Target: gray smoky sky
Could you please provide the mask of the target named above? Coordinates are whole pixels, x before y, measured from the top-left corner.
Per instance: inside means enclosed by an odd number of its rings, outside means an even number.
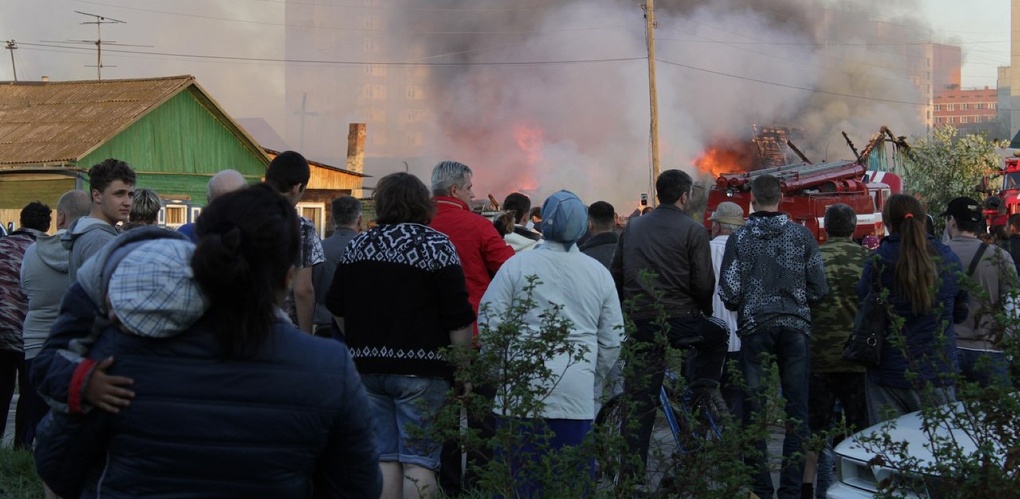
[[[603,0],[296,0],[289,3],[305,13],[297,17],[283,0],[145,1],[1,0],[0,37],[23,43],[15,54],[20,79],[94,79],[94,47],[46,43],[42,40],[94,39],[96,28],[74,10],[98,13],[128,22],[103,26],[103,39],[151,47],[108,47],[104,79],[191,74],[236,118],[264,117],[294,148],[300,141],[287,74],[300,65],[303,77],[320,78],[319,93],[349,93],[360,87],[361,70],[337,71],[338,62],[411,62],[429,67],[425,137],[418,150],[396,154],[382,148],[366,151],[386,166],[369,173],[375,176],[407,168],[427,182],[433,160],[453,158],[473,166],[478,196],[492,193],[499,199],[517,189],[531,194],[536,205],[559,188],[573,190],[585,201],[610,200],[621,214],[629,214],[642,192],[650,192],[649,107],[645,28],[641,1]],[[852,157],[839,132],[844,129],[861,146],[882,124],[908,137],[924,132],[919,106],[924,102],[908,71],[922,43],[941,40],[910,15],[917,2],[770,0],[658,0],[656,39],[661,167],[697,172],[692,162],[714,144],[750,140],[752,124],[799,127],[806,133],[797,144],[814,160]],[[361,43],[331,43],[350,17],[368,12],[381,17],[387,50],[367,58]],[[370,119],[357,104],[319,111],[319,122],[344,131],[348,121]],[[343,144],[319,137],[304,144],[306,156],[341,162]],[[9,54],[0,59],[0,79],[10,79]]]

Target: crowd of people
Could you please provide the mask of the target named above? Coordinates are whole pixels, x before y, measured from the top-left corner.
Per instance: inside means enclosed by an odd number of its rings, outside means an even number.
[[[690,351],[684,373],[695,397],[706,397],[748,424],[761,414],[770,396],[764,378],[771,362],[778,366],[787,422],[778,490],[773,482],[764,438],[747,451],[748,487],[759,497],[823,497],[831,477],[831,462],[804,447],[812,433],[832,428],[837,407],[854,429],[954,399],[956,374],[985,385],[1010,382],[997,311],[1012,309],[1017,282],[1013,248],[984,243],[982,204],[965,196],[948,203],[946,242],[929,231],[929,216],[915,197],[896,193],[882,207],[887,236],[856,241],[857,216],[847,204],[829,206],[824,216],[825,244],[783,212],[779,179],[765,173],[750,182],[751,207],[723,201],[709,213],[710,230],[689,215],[693,179],[681,170],[666,170],[655,181],[657,205],[621,225],[611,203],[585,202],[571,191],[557,191],[536,208],[524,193],[512,193],[502,202],[506,215],[491,221],[472,211],[474,172],[465,164],[446,160],[434,166],[429,186],[408,172],[381,177],[373,193],[374,219],[366,224],[361,201],[346,195],[331,201],[333,233],[324,239],[295,210],[311,178],[308,162],[292,150],[273,158],[263,183],[253,185],[232,169],[210,179],[206,206],[197,221],[174,231],[158,227],[159,195],[138,187],[132,167],[113,158],[90,168],[89,191],[71,190],[57,201],[56,233],[50,236],[51,209],[38,201],[23,208],[20,229],[0,239],[0,401],[10,401],[18,381],[14,446],[32,449],[48,492],[64,497],[133,497],[175,492],[193,496],[410,498],[467,493],[479,484],[478,469],[493,457],[432,436],[440,407],[472,394],[493,402],[491,414],[466,413],[467,426],[487,435],[508,422],[509,393],[487,382],[458,383],[448,351],[492,348],[489,335],[512,317],[520,337],[535,337],[551,315],[562,316],[570,327],[565,341],[581,350],[543,359],[553,378],[532,380],[544,403],[530,428],[548,437],[539,449],[533,434],[522,434],[515,455],[533,459],[584,443],[604,396],[621,392],[633,407],[621,425],[627,452],[641,459],[624,460],[623,476],[642,482],[669,346]],[[881,363],[865,367],[842,360],[841,352],[854,323],[858,304],[873,288],[883,290],[900,323],[884,344]],[[542,497],[542,485],[534,476],[514,471],[518,496]],[[527,291],[536,305],[524,314],[510,314]]]

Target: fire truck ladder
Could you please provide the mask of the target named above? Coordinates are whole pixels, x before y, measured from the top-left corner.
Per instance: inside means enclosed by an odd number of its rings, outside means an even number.
[[[824,184],[831,183],[830,188],[838,190],[843,190],[857,188],[854,184],[861,180],[865,172],[864,166],[854,162],[838,161],[810,165],[804,164],[790,165],[737,174],[727,174],[720,176],[717,182],[717,186],[730,189],[745,190],[750,189],[750,182],[759,175],[769,174],[778,178],[781,184],[781,191],[785,194],[814,187],[820,187]]]

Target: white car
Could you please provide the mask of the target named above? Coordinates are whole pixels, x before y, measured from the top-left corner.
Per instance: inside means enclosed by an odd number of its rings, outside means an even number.
[[[931,435],[923,430],[924,421],[919,412],[914,412],[884,423],[870,427],[844,440],[834,448],[836,478],[827,492],[828,499],[857,499],[874,497],[879,489],[879,484],[887,480],[902,485],[896,495],[908,498],[923,498],[930,497],[926,485],[934,482],[921,475],[906,475],[883,459],[874,459],[888,449],[880,449],[878,436],[885,432],[889,434],[892,443],[904,442],[906,446],[897,454],[909,456],[922,467],[934,462],[930,441],[946,442],[953,439],[963,453],[973,453],[978,447],[967,433],[958,429],[951,429],[944,425],[935,429]],[[962,406],[958,403],[943,408],[949,410],[963,411]]]

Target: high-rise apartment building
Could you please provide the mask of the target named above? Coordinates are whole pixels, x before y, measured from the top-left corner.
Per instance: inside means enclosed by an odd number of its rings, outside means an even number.
[[[285,37],[287,65],[285,78],[286,94],[286,126],[284,135],[290,144],[334,164],[344,164],[349,123],[355,122],[367,124],[366,157],[408,158],[418,155],[425,138],[425,127],[428,122],[429,66],[402,63],[418,60],[424,55],[421,47],[407,41],[410,37],[392,35],[397,30],[391,14],[406,4],[404,0],[359,0],[335,5],[325,2],[287,2],[285,12],[288,29]]]

